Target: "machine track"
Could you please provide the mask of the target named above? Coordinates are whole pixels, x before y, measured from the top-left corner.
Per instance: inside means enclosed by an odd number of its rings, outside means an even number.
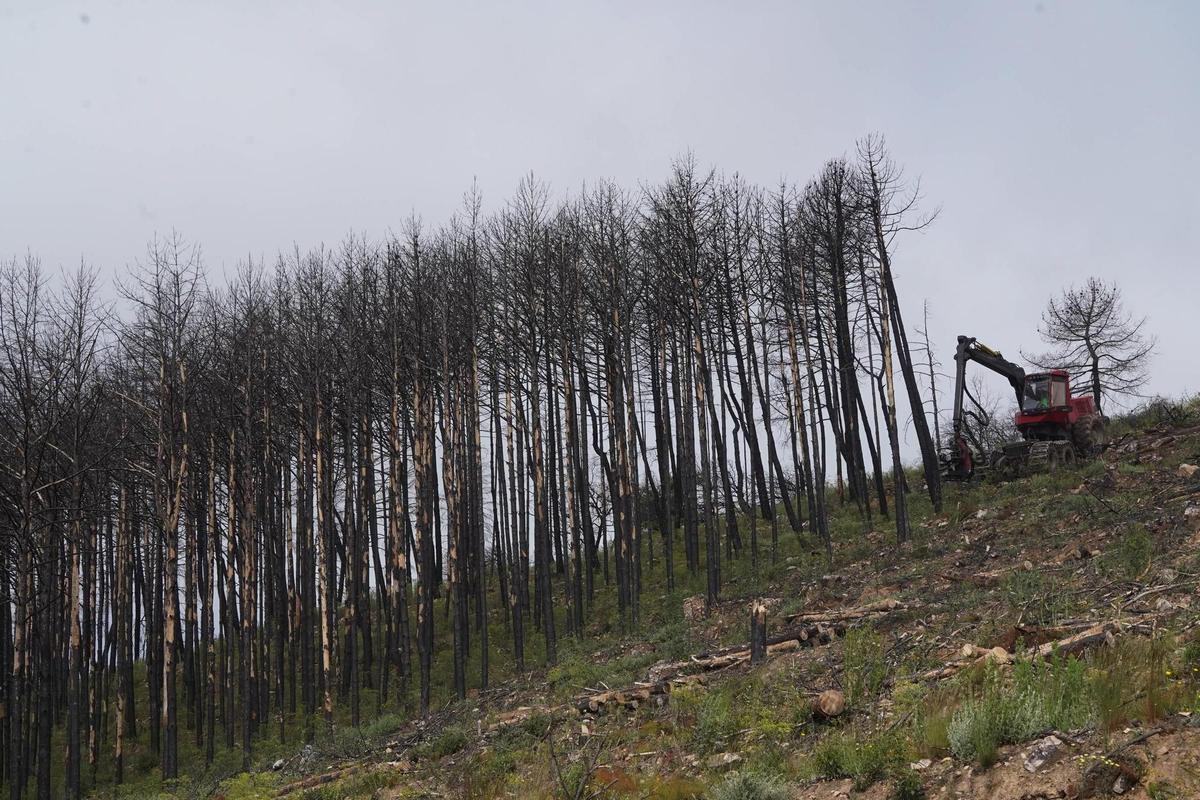
[[[1046,441],[1038,441],[1031,444],[1025,466],[1030,473],[1037,472],[1048,471],[1051,467],[1051,462],[1052,442]]]

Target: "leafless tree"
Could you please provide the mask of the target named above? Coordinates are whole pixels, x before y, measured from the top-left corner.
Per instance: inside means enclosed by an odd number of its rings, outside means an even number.
[[[1149,362],[1156,343],[1155,338],[1143,333],[1147,318],[1134,319],[1125,308],[1120,288],[1092,276],[1082,287],[1071,287],[1049,301],[1038,332],[1051,351],[1038,357],[1024,356],[1040,369],[1064,369],[1070,373],[1077,392],[1090,391],[1098,412],[1102,412],[1104,400],[1137,396],[1147,380]]]
[[[262,737],[317,736],[370,713],[429,711],[444,668],[455,696],[489,685],[489,669],[525,670],[534,653],[544,665],[555,661],[559,634],[587,637],[593,610],[611,605],[626,630],[641,625],[646,580],[719,598],[740,559],[760,567],[759,523],[770,523],[772,559],[778,554],[780,518],[834,558],[829,512],[848,502],[866,529],[874,515],[894,517],[901,542],[907,529],[896,394],[906,393],[918,428],[926,418],[904,327],[890,247],[907,223],[908,191],[875,138],[854,161],[834,159],[802,190],[786,184],[771,193],[682,157],[661,181],[632,192],[604,180],[561,202],[531,176],[495,214],[484,215],[477,191],[446,225],[425,227],[414,219],[382,242],[352,234],[336,247],[280,253],[273,265],[244,261],[221,286],[209,286],[198,249],[176,234],[157,239],[121,282],[127,316],[109,314],[86,270],[51,282],[33,255],[0,265],[0,628],[1,778],[10,797],[80,795],[93,788],[101,761],[119,783],[143,750],[157,758],[164,779],[182,775],[181,749],[248,763]],[[54,772],[56,735],[65,746],[67,769]],[[1100,385],[1114,384],[1112,359],[1102,361]],[[1109,334],[1098,352],[1120,354]]]

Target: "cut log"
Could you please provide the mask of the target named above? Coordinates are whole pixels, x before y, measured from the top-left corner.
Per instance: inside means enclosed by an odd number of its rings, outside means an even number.
[[[1121,632],[1122,628],[1117,622],[1107,621],[1064,638],[1053,642],[1048,642],[1038,646],[1034,652],[1035,657],[1044,658],[1056,653],[1064,655],[1075,654],[1099,645],[1109,643]]]
[[[575,705],[578,711],[585,713],[596,713],[610,708],[621,707],[633,710],[656,696],[669,694],[673,689],[683,686],[701,685],[705,682],[703,676],[692,675],[667,680],[663,680],[621,689],[598,692],[577,698]]]
[[[655,696],[669,693],[673,686],[703,683],[703,674],[751,663],[751,649],[749,643],[695,655],[687,660],[654,665],[648,671],[648,681],[627,688],[588,693],[577,698],[575,704],[578,711],[595,713],[605,708],[620,707],[634,708]],[[803,647],[826,644],[846,633],[846,625],[809,624],[790,628],[765,639],[765,658],[798,650]]]
[[[786,616],[786,622],[817,623],[846,622],[908,609],[911,607],[904,604],[894,598],[887,598],[864,606],[842,609],[835,609],[813,612],[803,612]]]
[[[766,638],[767,647],[794,640],[802,643],[827,644],[835,638],[843,636],[848,628],[842,624],[809,623],[784,629],[779,632]],[[689,662],[678,662],[682,663],[703,664],[709,660],[736,654],[748,654],[750,644],[741,644],[711,651],[707,651],[693,655]]]
[[[1120,623],[1109,621],[1099,623],[1063,638],[1041,644],[1029,652],[1027,657],[1042,659],[1055,654],[1066,655],[1078,654],[1092,648],[1112,642],[1117,635],[1124,631],[1142,632],[1149,629],[1144,618]],[[985,664],[990,661],[1002,664],[1009,663],[1012,657],[1002,648],[985,649],[969,644],[963,647],[961,657],[939,668],[928,671],[920,676],[921,680],[935,681],[950,677],[965,669]]]

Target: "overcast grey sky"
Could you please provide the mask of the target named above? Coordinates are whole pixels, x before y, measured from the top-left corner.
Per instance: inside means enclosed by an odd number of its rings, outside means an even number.
[[[1035,330],[1047,294],[1093,274],[1121,283],[1132,311],[1147,315],[1160,342],[1150,389],[1173,394],[1200,387],[1200,3],[908,3],[508,2],[478,3],[0,2],[0,258],[33,252],[52,268],[85,260],[112,276],[141,254],[151,235],[174,228],[202,245],[210,271],[218,275],[248,254],[270,257],[280,248],[337,242],[351,229],[380,237],[414,211],[433,224],[452,213],[475,176],[492,208],[531,170],[562,193],[600,176],[632,186],[665,176],[671,159],[690,148],[699,160],[771,187],[783,178],[803,183],[830,157],[852,152],[856,137],[881,131],[910,176],[921,176],[926,207],[943,209],[934,227],[901,241],[896,263],[908,319],[916,321],[924,297],[933,305],[933,335],[948,363],[956,332],[972,333],[1013,356],[1038,347]]]

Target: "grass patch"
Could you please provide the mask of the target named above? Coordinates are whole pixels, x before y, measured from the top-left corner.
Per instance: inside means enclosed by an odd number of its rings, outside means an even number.
[[[1137,580],[1147,573],[1151,564],[1153,552],[1153,540],[1143,525],[1133,525],[1126,529],[1100,557],[1101,567],[1107,574],[1129,580]]]
[[[1037,624],[1050,625],[1056,624],[1060,620],[1071,615],[1073,609],[1070,599],[1061,590],[1061,584],[1038,571],[1018,569],[1004,576],[1001,585],[1001,592],[1013,612],[1023,616],[1026,621]]]
[[[765,767],[772,767],[787,759],[776,744],[795,738],[811,720],[811,705],[796,686],[786,682],[764,682],[753,673],[743,677],[729,679],[711,687],[680,687],[671,693],[670,702],[675,714],[676,730],[685,732],[689,747],[702,754],[711,754],[728,748],[741,734],[754,744],[748,756]]]
[[[727,744],[740,729],[738,715],[735,711],[732,692],[716,686],[711,692],[700,688],[685,687],[672,692],[671,701],[682,721],[691,722],[686,726],[690,747],[703,754],[715,752]]]
[[[915,701],[910,709],[901,713],[909,713],[912,719],[911,728],[911,740],[919,756],[931,758],[941,758],[950,752],[949,728],[958,700],[951,688],[939,688]]]
[[[562,700],[575,695],[588,688],[595,688],[602,685],[615,686],[627,685],[638,679],[646,668],[659,659],[655,649],[641,649],[612,660],[599,660],[591,649],[573,641],[565,643],[561,649],[558,663],[547,671],[547,680],[555,696]]]
[[[355,775],[336,783],[307,790],[300,795],[301,800],[355,800],[376,797],[382,790],[391,788],[400,782],[402,775],[398,770],[376,769],[361,774]]]
[[[926,796],[920,775],[911,768],[906,768],[898,771],[894,778],[894,783],[891,795],[891,800],[923,800]]]
[[[850,630],[846,635],[844,641],[844,668],[846,695],[851,705],[858,706],[876,697],[882,688],[887,676],[887,666],[885,660],[885,644],[882,636],[871,627],[861,627]]]

